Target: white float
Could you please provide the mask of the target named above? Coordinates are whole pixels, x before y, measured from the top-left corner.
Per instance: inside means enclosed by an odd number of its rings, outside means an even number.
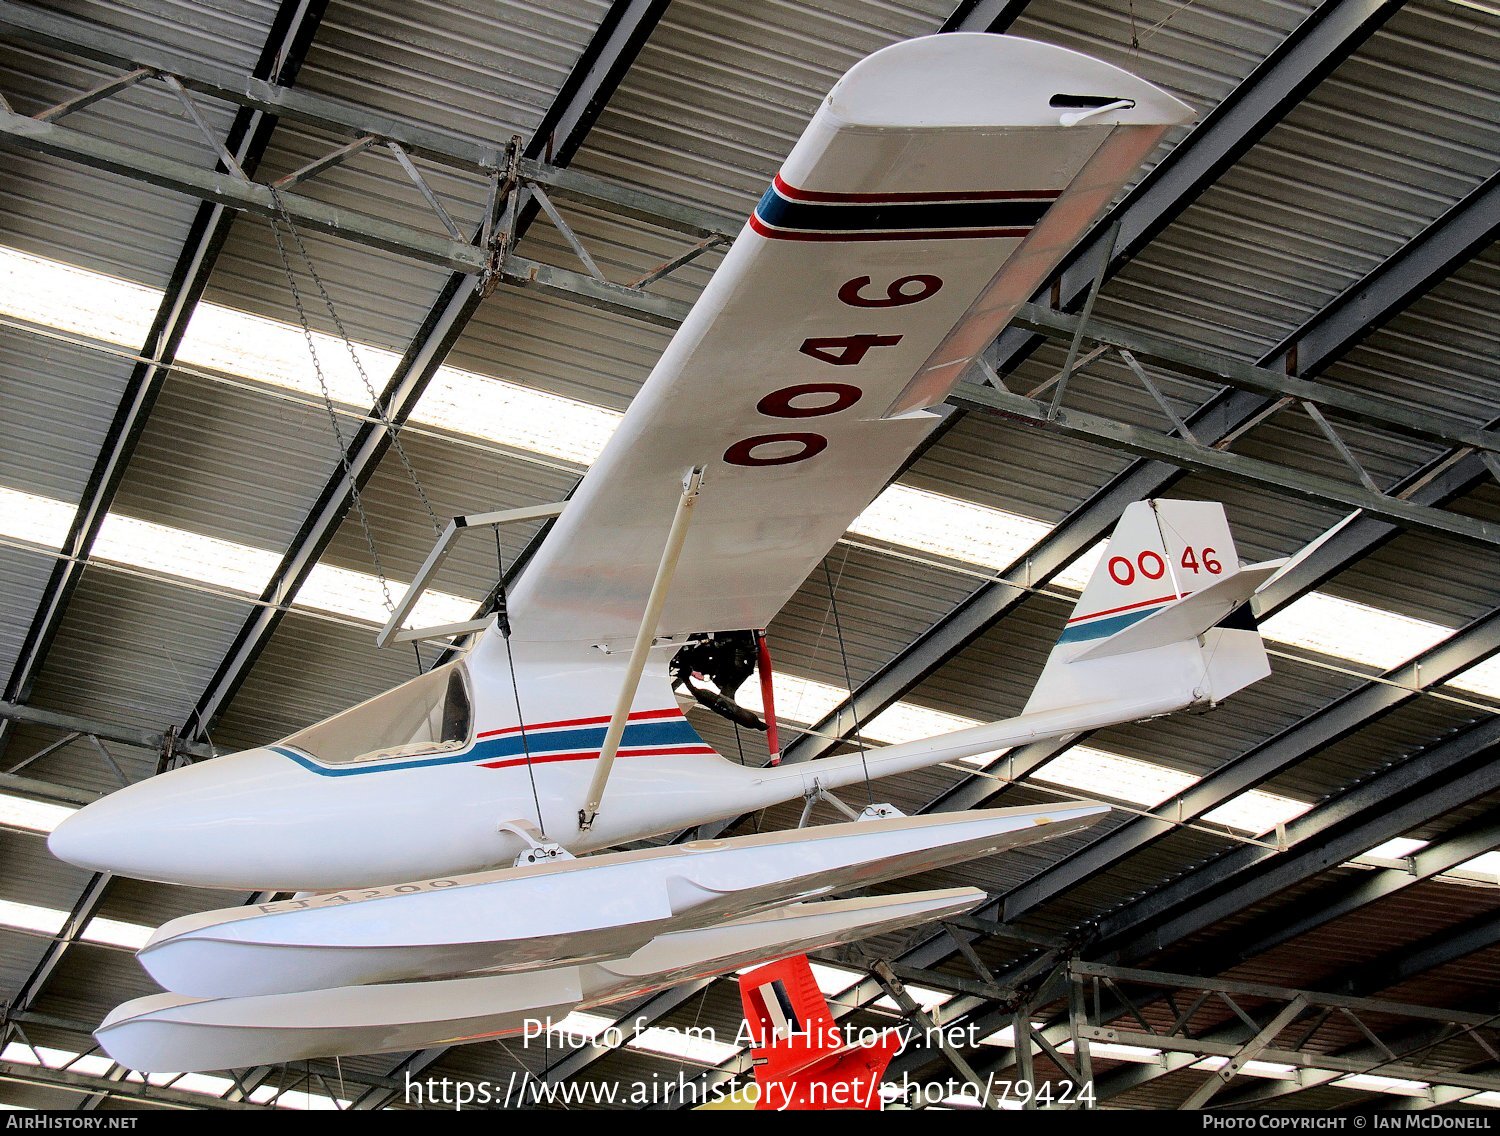
[[[547,1021],[561,1022],[572,1009],[598,1006],[688,981],[730,971],[768,958],[822,949],[873,935],[889,933],[969,911],[986,898],[978,888],[961,888],[883,897],[794,904],[734,922],[657,937],[625,959],[534,971],[424,982],[348,987],[243,998],[195,1000],[171,993],[129,1001],[111,1013],[95,1034],[107,1053],[123,1066],[147,1072],[186,1072],[279,1063],[313,1057],[413,1050],[516,1034]]]
[[[179,918],[160,927],[137,956],[152,977],[169,990],[196,997],[240,997],[491,970],[525,970],[628,955],[667,930],[689,930],[777,905],[943,867],[1057,837],[1093,823],[1109,810],[1101,805],[991,810],[868,820],[557,861],[485,873],[212,911]]]

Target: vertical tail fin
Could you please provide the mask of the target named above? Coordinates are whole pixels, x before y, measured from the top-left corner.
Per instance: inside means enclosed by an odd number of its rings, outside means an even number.
[[[1238,571],[1239,563],[1222,505],[1215,502],[1151,500],[1133,503],[1124,510],[1104,554],[1070,616],[1058,645],[1089,643],[1123,629],[1168,604]]]
[[[1221,503],[1151,500],[1128,505],[1053,650],[1024,713],[1106,702],[1131,703],[1149,714],[1199,702],[1214,702],[1270,673],[1258,631],[1214,626],[1242,605],[1279,565],[1241,567]]]

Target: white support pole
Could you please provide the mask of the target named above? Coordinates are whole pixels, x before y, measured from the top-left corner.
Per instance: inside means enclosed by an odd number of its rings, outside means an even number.
[[[703,468],[693,468],[684,480],[684,485],[626,669],[626,673],[606,734],[584,807],[578,813],[579,831],[588,831],[594,822],[637,690],[684,543],[691,514],[702,484]]]
[[[456,517],[451,520],[438,537],[432,549],[376,638],[377,647],[418,639],[447,636],[481,628],[488,624],[488,619],[409,630],[402,629],[432,579],[445,562],[458,536],[467,529],[559,517],[565,507],[566,501]]]

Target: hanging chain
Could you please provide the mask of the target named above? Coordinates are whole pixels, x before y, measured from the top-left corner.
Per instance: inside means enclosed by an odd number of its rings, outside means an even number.
[[[352,504],[358,519],[383,594],[386,610],[393,610],[395,605],[373,536],[358,484],[349,456],[349,451],[329,389],[290,261],[283,242],[277,220],[273,217],[270,222],[274,238],[289,285],[294,304],[321,391],[324,404],[335,437],[341,464],[348,484]]]
[[[435,532],[440,533],[443,528],[399,437],[400,428],[389,415],[386,403],[376,391],[360,359],[352,341],[290,215],[278,190],[270,186],[270,191],[283,221],[296,244],[299,255],[319,293],[360,379],[366,390],[377,418],[384,427],[407,475],[428,516]],[[291,268],[274,219],[272,226],[294,296],[297,292]],[[317,358],[308,324],[299,298],[296,309],[316,365]],[[331,407],[327,386],[320,369],[318,375],[325,399]]]

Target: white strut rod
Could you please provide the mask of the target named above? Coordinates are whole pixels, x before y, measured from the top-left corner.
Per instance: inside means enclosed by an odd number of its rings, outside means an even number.
[[[684,485],[626,669],[626,674],[605,737],[584,808],[578,810],[579,831],[588,831],[595,820],[630,711],[686,537],[691,513],[702,485],[703,469],[699,467],[690,471],[684,480]]]

